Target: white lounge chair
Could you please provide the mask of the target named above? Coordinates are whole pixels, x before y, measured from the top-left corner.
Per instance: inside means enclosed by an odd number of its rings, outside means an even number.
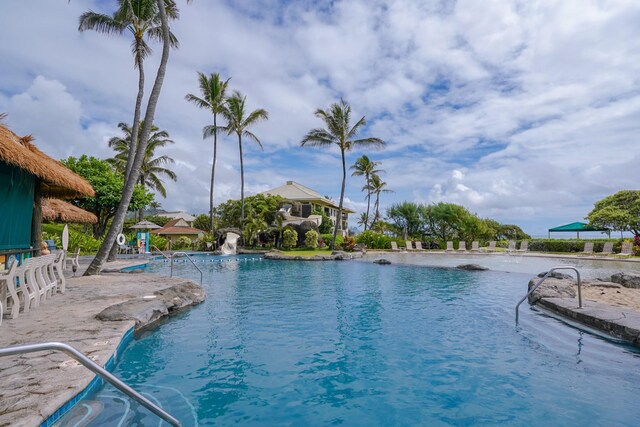
[[[598,254],[603,255],[608,255],[613,253],[613,243],[611,242],[605,242],[602,251]]]
[[[471,251],[474,252],[478,252],[480,250],[479,246],[479,242],[477,241],[473,241],[472,244]]]
[[[422,251],[425,249],[422,246],[422,242],[420,241],[416,241],[415,244],[415,249],[418,251]]]
[[[466,252],[466,245],[465,241],[460,241],[458,251],[462,252]]]
[[[396,252],[400,251],[400,250],[397,245],[397,242],[395,241],[391,241],[391,251]]]
[[[621,250],[620,255],[627,256],[632,256],[633,247],[633,243],[631,242],[623,242]]]
[[[516,242],[512,240],[510,240],[509,242],[508,240],[508,245],[507,252],[512,253],[514,253],[516,250]]]
[[[22,292],[24,303],[23,310],[25,313],[30,311],[31,307],[39,307],[40,299],[40,292],[36,282],[36,273],[35,275],[36,265],[35,258],[29,258],[23,260],[21,265],[17,272],[17,276],[20,288]]]
[[[53,265],[54,274],[57,276],[56,279],[58,284],[57,289],[60,293],[64,293],[66,289],[66,281],[63,270],[64,266],[65,258],[65,252],[61,250],[54,262]]]
[[[412,241],[408,240],[406,240],[406,250],[408,251],[412,251],[414,250],[412,245]]]
[[[5,298],[2,302],[8,310],[8,300],[10,297],[12,301],[11,314],[11,318],[15,319],[19,316],[20,302],[19,294],[22,290],[17,287],[16,283],[19,273],[22,269],[22,268],[18,266],[18,261],[13,261],[9,268],[8,273],[0,277],[0,280],[3,280],[8,292]]]
[[[489,245],[486,250],[489,252],[493,252],[496,251],[496,241],[491,241],[490,240]]]
[[[583,254],[590,255],[594,253],[594,243],[592,242],[585,242],[583,253]]]
[[[522,240],[520,244],[520,249],[517,250],[517,252],[527,252],[528,250],[528,243],[530,243],[526,240]]]
[[[447,241],[446,244],[446,252],[453,252],[454,250],[453,246],[453,242],[451,241]]]

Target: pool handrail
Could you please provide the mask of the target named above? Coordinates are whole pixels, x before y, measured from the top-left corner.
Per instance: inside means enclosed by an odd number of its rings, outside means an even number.
[[[138,402],[150,411],[171,425],[180,427],[181,423],[171,415],[142,395],[111,373],[97,364],[77,349],[68,344],[60,342],[45,342],[47,343],[29,344],[8,347],[0,349],[0,357],[43,351],[60,351],[68,355],[96,374],[122,392]]]
[[[150,245],[151,250],[152,249],[154,249],[159,252],[165,259],[170,259],[170,257],[168,256],[161,250],[156,246],[154,245]]]
[[[519,317],[519,306],[541,285],[554,271],[559,270],[571,270],[575,271],[577,276],[578,294],[578,300],[579,304],[578,308],[583,308],[582,302],[581,285],[581,277],[579,271],[575,267],[571,266],[558,266],[549,270],[535,285],[531,287],[527,293],[518,303],[515,308],[516,316],[516,324],[518,323]]]
[[[171,254],[170,263],[170,277],[173,277],[173,271],[174,257],[177,255],[184,255],[199,272],[200,274],[200,283],[202,286],[203,280],[203,274],[202,270],[198,267],[191,257],[185,252],[181,251],[176,251],[178,252],[174,252]]]

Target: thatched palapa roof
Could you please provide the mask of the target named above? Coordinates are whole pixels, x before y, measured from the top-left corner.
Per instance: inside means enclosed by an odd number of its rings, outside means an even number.
[[[93,214],[67,202],[58,199],[46,198],[42,200],[42,216],[43,220],[57,222],[84,223],[97,223],[97,217]]]
[[[20,168],[41,179],[43,195],[55,197],[68,198],[91,196],[95,194],[93,189],[89,183],[57,161],[45,154],[33,145],[31,136],[19,137],[4,125],[0,124],[0,161]]]

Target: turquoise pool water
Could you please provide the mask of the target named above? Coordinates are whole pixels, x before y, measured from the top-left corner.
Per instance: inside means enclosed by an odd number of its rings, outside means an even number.
[[[525,291],[529,275],[498,272],[467,272],[451,269],[394,265],[382,266],[361,262],[281,262],[235,258],[204,258],[198,265],[205,270],[206,302],[159,325],[126,347],[114,373],[152,398],[187,425],[314,425],[384,426],[395,425],[520,425],[524,426],[577,425],[637,426],[640,419],[640,354],[634,348],[610,342],[578,330],[523,306],[520,326],[515,328],[513,307]],[[97,402],[105,408],[92,425],[158,425],[158,419],[108,386],[88,398],[86,403]],[[175,275],[198,278],[189,264],[175,264]],[[166,274],[169,266],[163,262],[151,264],[147,270]]]

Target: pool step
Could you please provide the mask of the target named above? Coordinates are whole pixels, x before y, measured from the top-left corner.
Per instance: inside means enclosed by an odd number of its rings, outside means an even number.
[[[83,400],[77,404],[66,414],[58,421],[54,425],[54,427],[68,427],[66,426],[83,427],[88,426],[104,411],[104,406],[101,402],[93,400]]]

